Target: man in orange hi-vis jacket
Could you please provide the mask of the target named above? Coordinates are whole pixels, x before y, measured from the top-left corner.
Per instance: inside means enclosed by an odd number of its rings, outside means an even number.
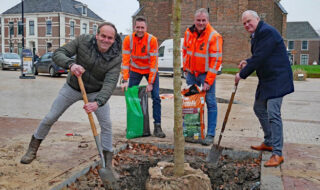
[[[203,8],[196,10],[194,21],[194,25],[187,29],[185,33],[183,47],[183,69],[186,74],[186,81],[187,85],[197,84],[198,86],[202,86],[204,91],[206,91],[206,101],[208,112],[208,126],[206,138],[202,142],[203,145],[209,145],[213,143],[214,139],[217,120],[217,106],[215,94],[215,80],[219,69],[222,62],[222,44],[223,42],[222,37],[209,23],[209,15],[207,10]]]
[[[147,30],[147,26],[146,19],[140,16],[135,18],[134,25],[134,33],[130,35],[126,36],[123,42],[122,57],[122,67],[121,71],[123,76],[122,83],[122,90],[132,86],[139,85],[143,77],[146,77],[148,84],[146,90],[151,93],[153,102],[154,133],[156,137],[164,138],[165,136],[161,128],[161,100],[159,96],[159,86],[158,63],[158,47],[157,38],[146,32]]]

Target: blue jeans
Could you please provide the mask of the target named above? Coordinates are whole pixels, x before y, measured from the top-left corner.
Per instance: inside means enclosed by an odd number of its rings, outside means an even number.
[[[160,124],[161,122],[161,100],[159,94],[159,74],[157,73],[153,86],[153,88],[151,92],[153,104],[153,113],[154,123],[156,123]],[[136,72],[130,71],[129,75],[130,75],[129,79],[129,83],[128,87],[136,86],[140,84],[141,81],[143,76],[148,80],[149,76],[149,74],[141,74]]]
[[[281,98],[277,98],[265,100],[255,100],[254,107],[254,111],[259,120],[260,123],[264,132],[264,144],[268,146],[272,146],[273,147],[273,151],[272,152],[277,155],[282,156],[283,140],[283,128],[281,116],[281,108],[283,97],[279,97]]]
[[[212,84],[210,88],[206,93],[206,100],[207,108],[208,122],[207,135],[215,136],[215,132],[217,120],[217,106],[215,92],[215,84],[216,82],[214,80],[213,86]],[[201,74],[197,77],[194,75],[190,73],[188,73],[186,79],[186,81],[187,85],[191,85],[195,84],[199,86],[203,85],[206,77],[206,73],[202,74]]]

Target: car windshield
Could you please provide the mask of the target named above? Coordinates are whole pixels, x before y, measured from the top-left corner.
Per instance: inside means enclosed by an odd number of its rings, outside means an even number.
[[[20,56],[18,54],[14,53],[7,53],[9,54],[4,54],[4,58],[7,59],[20,59]]]

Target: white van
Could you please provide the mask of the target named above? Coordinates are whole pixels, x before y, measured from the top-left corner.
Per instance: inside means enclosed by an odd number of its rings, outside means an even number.
[[[161,73],[166,73],[173,74],[173,39],[168,39],[164,41],[163,41],[159,47],[158,52],[158,72]],[[181,65],[181,69],[183,66],[182,59],[182,52],[183,38],[181,38],[180,48],[181,50],[181,59],[180,61]]]
[[[158,72],[161,73],[166,73],[173,74],[173,39],[168,39],[164,41],[163,41],[159,47],[158,52]],[[180,48],[181,56],[180,55],[181,61],[180,60],[181,66],[181,70],[183,66],[182,50],[183,40],[185,39],[181,38]],[[222,74],[221,73],[222,64],[219,69],[219,70],[218,74]],[[184,74],[183,71],[182,74]]]

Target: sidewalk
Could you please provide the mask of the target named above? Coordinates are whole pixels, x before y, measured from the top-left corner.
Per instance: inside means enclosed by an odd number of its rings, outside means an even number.
[[[0,102],[1,106],[0,113],[0,160],[1,164],[0,169],[0,190],[10,187],[17,190],[19,186],[23,189],[37,188],[44,189],[57,183],[65,177],[69,176],[76,170],[97,159],[95,146],[87,116],[82,108],[83,103],[79,102],[72,106],[59,120],[54,126],[41,146],[37,159],[30,165],[21,165],[19,161],[25,150],[33,132],[41,120],[49,110],[52,103],[65,81],[65,77],[59,78],[52,78],[44,76],[39,76],[34,80],[18,80],[20,72],[0,71]],[[283,102],[282,113],[284,128],[284,153],[285,161],[277,174],[285,190],[300,189],[320,189],[320,95],[320,79],[307,79],[307,81],[295,82],[295,92],[285,97]],[[263,133],[252,109],[257,80],[254,76],[240,81],[234,104],[232,108],[221,145],[233,149],[251,151],[249,147],[253,144],[260,144],[263,138]],[[112,123],[113,121],[114,145],[121,141],[125,141],[126,111],[125,100],[123,96],[112,96],[110,100]],[[152,137],[134,139],[141,142],[169,143],[173,145],[173,99],[162,100],[162,126],[167,136],[164,140]],[[218,77],[216,92],[218,98],[229,100],[232,92],[234,76],[222,74]],[[218,114],[217,135],[219,135],[228,103],[218,103]],[[160,88],[173,88],[173,78],[166,76],[160,76]],[[67,137],[65,133],[76,133],[82,136]],[[188,146],[207,148],[200,145],[186,144]],[[149,99],[150,116],[152,116],[151,99]],[[150,117],[151,130],[153,130],[152,117]],[[30,185],[30,179],[35,183]],[[24,176],[19,175],[26,172]],[[5,177],[11,175],[10,179]]]

